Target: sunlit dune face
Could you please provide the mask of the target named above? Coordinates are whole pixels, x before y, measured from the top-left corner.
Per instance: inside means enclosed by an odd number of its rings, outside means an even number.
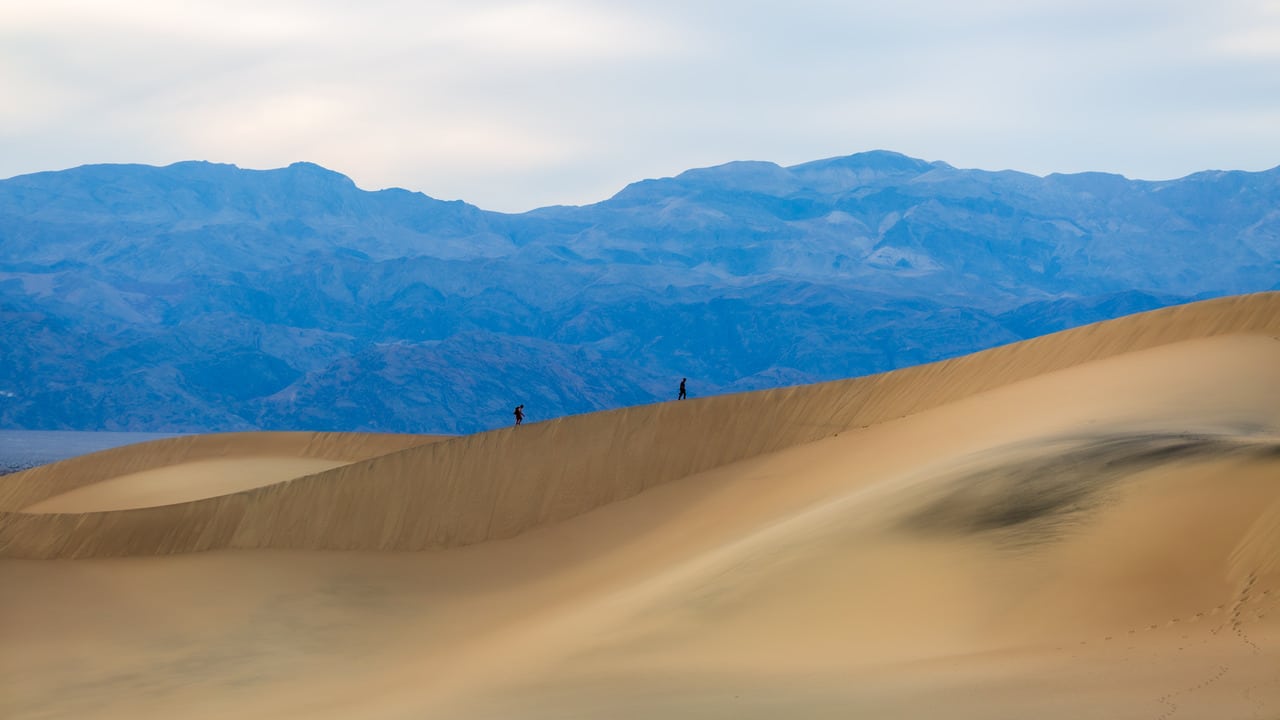
[[[22,509],[27,513],[77,513],[111,511],[168,505],[224,495],[285,481],[343,465],[348,463],[319,458],[275,457],[238,457],[200,460],[147,470],[108,479],[45,499]]]

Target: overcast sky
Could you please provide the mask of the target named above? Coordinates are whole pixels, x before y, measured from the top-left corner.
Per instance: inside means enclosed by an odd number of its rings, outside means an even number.
[[[1280,164],[1280,0],[793,0],[789,2],[390,0],[0,0],[0,177],[100,162],[163,164],[195,158],[265,169],[305,159],[344,173],[366,190],[396,186],[505,211],[600,201],[632,181],[740,159],[771,160],[784,165],[881,148],[966,167],[1042,173],[1102,170],[1150,180],[1178,177],[1200,169],[1266,169]]]

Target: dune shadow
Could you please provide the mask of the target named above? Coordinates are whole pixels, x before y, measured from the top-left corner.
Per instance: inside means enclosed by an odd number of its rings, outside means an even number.
[[[1186,433],[1133,433],[1061,438],[1016,447],[1005,453],[1015,459],[996,462],[946,478],[933,498],[906,514],[900,525],[909,531],[933,535],[958,535],[999,534],[1001,540],[1016,543],[1035,543],[1050,540],[1106,501],[1109,491],[1127,478],[1142,471],[1170,464],[1239,457],[1263,460],[1280,460],[1280,441],[1247,436]]]

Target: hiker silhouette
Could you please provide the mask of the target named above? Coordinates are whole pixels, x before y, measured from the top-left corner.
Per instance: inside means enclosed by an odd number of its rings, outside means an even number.
[[[523,410],[523,404],[517,405],[514,410],[515,424],[517,426],[521,425],[524,417]]]
[[[686,384],[687,378],[682,378],[679,387],[678,400],[686,399]]]

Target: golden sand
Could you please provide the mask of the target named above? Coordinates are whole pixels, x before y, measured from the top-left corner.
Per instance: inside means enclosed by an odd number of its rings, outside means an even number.
[[[181,438],[108,451],[0,479],[0,717],[475,718],[1280,718],[1280,293],[1203,302],[1115,320],[936,364],[848,381],[631,408],[458,438],[289,433]],[[202,469],[257,464],[252,487],[228,488]]]

